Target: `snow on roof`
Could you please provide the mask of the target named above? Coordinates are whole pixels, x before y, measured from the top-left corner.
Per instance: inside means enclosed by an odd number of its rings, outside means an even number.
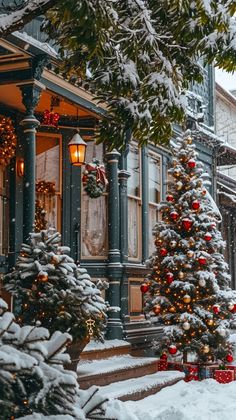
[[[49,43],[44,43],[36,39],[24,32],[15,31],[14,33],[13,31],[13,35],[17,37],[31,45],[36,47],[53,57],[56,58],[58,57],[58,54],[55,49],[48,44]]]

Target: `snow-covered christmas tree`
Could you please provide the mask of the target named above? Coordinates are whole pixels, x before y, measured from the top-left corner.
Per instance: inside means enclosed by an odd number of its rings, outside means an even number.
[[[73,336],[73,341],[85,339],[89,335],[102,340],[106,322],[106,305],[99,289],[92,281],[86,270],[77,266],[69,255],[70,249],[60,245],[61,237],[59,233],[49,229],[44,231],[30,234],[29,244],[22,244],[21,251],[16,263],[15,270],[5,276],[5,288],[16,297],[16,302],[18,306],[16,313],[18,322],[22,325],[35,325],[38,321],[52,333],[58,330],[62,332],[68,332]]]
[[[20,326],[15,322],[13,314],[7,310],[7,303],[0,297],[0,418],[6,420],[21,419],[25,418],[34,420],[47,418],[60,419],[65,418],[69,420],[104,419],[109,420],[104,403],[106,400],[96,387],[92,387],[85,391],[79,389],[76,373],[63,369],[64,364],[69,362],[69,355],[64,352],[72,337],[67,333],[55,332],[51,337],[48,330],[39,326]]]
[[[157,318],[164,326],[164,334],[158,345],[159,353],[182,354],[185,362],[188,353],[195,353],[199,362],[214,361],[218,359],[229,362],[233,360],[230,345],[228,341],[230,320],[236,309],[234,292],[229,288],[230,280],[228,272],[228,266],[223,256],[224,244],[221,234],[217,227],[219,212],[205,186],[209,184],[208,175],[204,170],[203,164],[197,160],[197,153],[192,142],[191,134],[188,130],[182,137],[171,142],[171,148],[173,156],[172,163],[169,173],[171,180],[168,184],[168,190],[165,202],[160,203],[160,209],[162,213],[162,222],[157,223],[154,231],[156,251],[150,260],[152,272],[141,287],[142,292],[145,293],[145,311]]]

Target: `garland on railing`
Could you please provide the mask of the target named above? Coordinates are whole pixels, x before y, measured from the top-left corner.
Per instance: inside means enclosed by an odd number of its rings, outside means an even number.
[[[84,189],[90,198],[97,198],[101,196],[106,190],[107,184],[108,186],[108,181],[106,175],[106,171],[104,165],[100,164],[99,160],[95,159],[94,158],[92,162],[85,165],[85,169],[83,173],[82,181],[83,183]]]
[[[50,194],[55,195],[56,192],[55,187],[55,183],[53,182],[49,182],[42,180],[36,182],[36,192],[39,193]]]
[[[15,156],[16,150],[16,137],[12,119],[11,118],[0,115],[0,164],[4,165],[8,165],[9,164],[11,159]]]

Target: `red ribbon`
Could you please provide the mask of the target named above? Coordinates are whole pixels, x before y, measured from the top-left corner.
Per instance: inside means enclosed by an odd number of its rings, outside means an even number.
[[[102,183],[105,187],[108,183],[108,181],[106,175],[105,167],[102,165],[98,165],[91,163],[88,164],[87,163],[85,169],[89,172],[96,172],[96,179],[97,183]]]

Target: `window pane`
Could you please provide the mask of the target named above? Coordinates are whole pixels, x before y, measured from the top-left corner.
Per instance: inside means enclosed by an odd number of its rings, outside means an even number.
[[[140,178],[139,157],[139,149],[135,147],[132,145],[130,145],[130,148],[128,156],[127,168],[129,172],[131,175],[128,180],[128,195],[137,196],[135,197],[140,197]]]
[[[149,206],[149,255],[150,255],[155,251],[154,238],[153,233],[153,229],[155,225],[158,220],[158,210],[156,206],[150,205]]]
[[[61,229],[61,160],[60,141],[60,137],[54,135],[38,134],[36,140],[36,229],[41,229],[47,227],[52,227],[60,231]],[[37,217],[40,217],[44,210],[46,212],[43,218],[47,223],[45,227],[41,227],[39,219],[37,222]]]
[[[139,223],[139,204],[137,200],[135,199],[129,198],[128,201],[128,224],[129,228],[128,237],[128,254],[130,258],[137,258],[139,257],[138,252],[138,245]]]
[[[107,200],[107,196],[103,195],[97,198],[90,198],[84,190],[82,186],[81,218],[81,250],[82,258],[91,257],[105,257],[108,253],[108,233]],[[87,142],[86,161],[89,163],[96,159],[103,163],[103,144],[95,145],[94,141]]]
[[[160,191],[161,187],[160,172],[160,161],[159,157],[155,155],[149,154],[148,162],[149,178],[149,202],[155,203],[159,203],[160,201]]]

